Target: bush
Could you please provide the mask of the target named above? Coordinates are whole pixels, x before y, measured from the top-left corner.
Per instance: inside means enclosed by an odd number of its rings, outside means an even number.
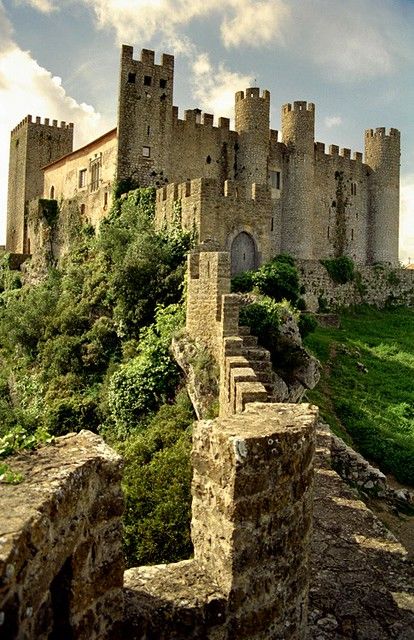
[[[355,268],[352,259],[347,256],[341,256],[336,258],[320,260],[321,264],[325,267],[329,275],[333,281],[339,284],[344,284],[354,279],[355,275]]]
[[[285,299],[295,304],[299,296],[299,274],[293,260],[290,256],[282,255],[277,257],[272,261],[262,266],[258,271],[254,272],[252,277],[253,283],[260,293],[270,297],[277,301]]]
[[[299,329],[302,339],[304,338],[315,330],[318,324],[316,319],[313,314],[305,313],[301,313],[299,317],[298,325]]]
[[[254,271],[246,271],[241,273],[240,273],[233,277],[231,281],[231,291],[234,293],[238,292],[243,293],[250,292],[253,288],[253,280],[255,273]]]

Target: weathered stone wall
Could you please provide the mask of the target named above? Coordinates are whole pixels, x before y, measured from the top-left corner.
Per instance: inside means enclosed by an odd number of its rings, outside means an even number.
[[[55,444],[12,458],[12,469],[23,475],[23,481],[17,485],[1,485],[0,501],[0,635],[3,640],[28,639],[75,638],[79,640],[100,640],[117,637],[117,621],[122,618],[123,598],[122,594],[123,568],[121,525],[123,502],[120,485],[121,460],[98,436],[86,431],[56,439]]]
[[[181,224],[183,228],[195,232],[200,242],[211,239],[218,243],[220,250],[230,251],[234,240],[242,232],[248,233],[254,240],[257,261],[255,267],[273,257],[272,228],[272,203],[270,190],[266,185],[250,184],[249,188],[238,182],[226,180],[223,185],[216,180],[196,179],[179,185],[175,184],[157,191],[155,220],[158,228],[174,224]]]
[[[359,276],[345,284],[338,284],[332,281],[325,267],[318,261],[298,261],[301,283],[305,288],[304,298],[310,310],[316,311],[321,301],[329,308],[342,307],[358,304],[368,304],[380,307],[387,305],[405,305],[412,306],[414,302],[414,274],[412,270],[396,268],[385,265],[362,266],[358,267]]]
[[[170,639],[181,638],[228,640],[235,638],[254,640],[298,640],[305,637],[306,627],[308,580],[308,553],[311,529],[315,408],[304,405],[251,404],[244,413],[226,419],[200,422],[195,429],[193,440],[193,509],[192,532],[195,559],[173,565],[133,569],[126,572],[125,637]]]

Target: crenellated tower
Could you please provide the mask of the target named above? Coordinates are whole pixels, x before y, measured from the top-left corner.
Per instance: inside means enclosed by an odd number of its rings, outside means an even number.
[[[282,108],[282,136],[287,152],[283,184],[282,245],[282,251],[303,259],[313,259],[313,244],[312,239],[314,227],[313,221],[314,189],[314,149],[315,109],[314,104],[303,101],[296,101],[292,104],[285,104]]]
[[[269,133],[270,117],[270,92],[265,90],[260,94],[260,88],[248,88],[244,91],[237,92],[235,96],[235,128],[239,136],[239,147],[237,157],[237,171],[236,178],[247,185],[255,183],[260,184],[267,184],[268,180]]]
[[[73,148],[73,138],[74,128],[72,123],[61,122],[59,126],[57,119],[51,122],[46,118],[43,123],[39,116],[33,121],[32,116],[30,114],[11,131],[10,148],[8,193],[6,250],[14,253],[30,253],[30,249],[27,231],[28,227],[27,212],[28,201],[43,195],[43,174],[42,167],[71,152]]]
[[[162,54],[161,64],[155,64],[153,51],[143,49],[139,60],[133,59],[133,46],[122,45],[121,57],[118,114],[118,149],[117,176],[118,180],[126,180],[144,186],[156,183],[160,174],[165,177],[169,169],[169,156],[171,147],[174,64],[174,56]]]
[[[399,213],[400,155],[400,132],[392,127],[387,135],[385,128],[383,128],[371,129],[365,131],[365,162],[371,169],[368,182],[369,196],[369,212],[370,230],[368,252],[370,262],[385,262],[394,264],[398,263]]]

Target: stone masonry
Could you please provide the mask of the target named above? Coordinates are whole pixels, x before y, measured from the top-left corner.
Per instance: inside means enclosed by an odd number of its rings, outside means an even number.
[[[0,637],[4,640],[70,640],[98,640],[117,637],[116,623],[122,615],[123,567],[121,517],[123,510],[123,500],[120,486],[121,460],[98,436],[86,431],[57,439],[55,444],[13,458],[13,470],[23,475],[23,481],[17,486],[1,484],[0,533]]]
[[[182,119],[173,103],[174,57],[164,53],[158,65],[153,51],[144,49],[136,60],[132,46],[122,45],[120,66],[117,128],[81,149],[70,154],[73,130],[36,123],[37,137],[23,137],[33,129],[30,115],[18,127],[21,145],[18,149],[16,129],[12,132],[10,159],[7,250],[17,252],[28,252],[24,213],[30,199],[41,196],[65,201],[77,198],[81,216],[96,227],[107,214],[111,198],[109,186],[115,179],[124,191],[139,186],[157,187],[156,225],[180,224],[195,231],[200,242],[213,237],[222,249],[230,251],[233,273],[256,267],[276,254],[286,252],[305,260],[347,255],[362,265],[378,262],[398,263],[400,133],[395,129],[368,129],[365,134],[365,155],[334,145],[325,150],[325,144],[315,141],[315,106],[303,100],[283,105],[281,113],[281,134],[270,127],[270,93],[253,86],[235,94],[235,130],[231,130],[229,118],[220,118],[214,124],[214,116],[195,109],[186,110]],[[42,157],[40,140],[47,139],[48,157]],[[25,162],[31,173],[24,173]]]

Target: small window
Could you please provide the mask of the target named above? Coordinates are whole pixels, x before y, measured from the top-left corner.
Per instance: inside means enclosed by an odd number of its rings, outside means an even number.
[[[357,192],[357,184],[354,182],[352,182],[351,185],[351,195],[355,196]]]
[[[270,182],[271,188],[275,189],[280,190],[280,178],[281,176],[280,171],[270,171]]]
[[[85,204],[81,204],[80,207],[80,212],[82,216],[84,216],[86,211],[86,206]]]
[[[147,135],[149,136],[151,132],[150,126],[148,124],[147,129]]]
[[[129,72],[128,75],[128,83],[134,84],[136,81],[136,73],[132,72]]]
[[[212,164],[211,163],[212,160],[210,155],[208,155],[206,159],[206,163],[208,164]]]
[[[152,80],[151,76],[144,76],[144,86],[151,86],[152,84]]]
[[[50,199],[53,200],[55,196],[55,190],[54,186],[51,186],[50,191]]]
[[[355,230],[351,229],[351,239],[353,242],[354,238],[354,231]]]
[[[142,151],[142,156],[146,158],[150,158],[150,147],[146,146],[143,146]]]
[[[327,239],[330,239],[330,228],[328,225],[327,230]]]
[[[106,208],[108,204],[108,193],[106,190],[104,193],[104,207]]]
[[[15,143],[15,146],[18,147],[19,145],[19,139],[17,139]]]
[[[274,219],[272,216],[271,221],[271,231],[275,230],[274,229]]]
[[[87,173],[87,169],[81,169],[79,172],[79,188],[83,188],[86,187]]]
[[[165,89],[167,85],[167,80],[165,79],[160,79],[160,87],[161,89]]]

